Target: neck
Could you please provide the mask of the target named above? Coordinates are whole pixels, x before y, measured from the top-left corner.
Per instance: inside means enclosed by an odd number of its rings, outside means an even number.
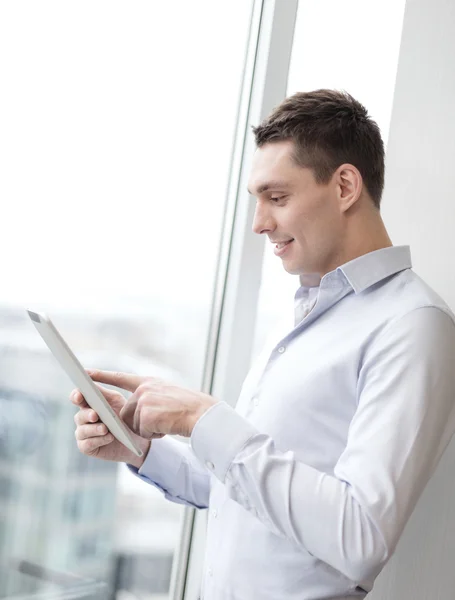
[[[321,276],[337,268],[337,267],[363,255],[393,245],[380,214],[375,208],[367,208],[350,220],[344,240],[340,245],[340,250],[338,254],[332,257],[330,263],[324,270]]]

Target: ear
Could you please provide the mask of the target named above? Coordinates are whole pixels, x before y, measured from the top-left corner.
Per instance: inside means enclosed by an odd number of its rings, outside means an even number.
[[[334,175],[334,182],[336,186],[336,190],[340,208],[342,212],[346,211],[357,201],[361,194],[363,186],[363,182],[362,177],[358,169],[352,165],[347,163],[339,166]]]

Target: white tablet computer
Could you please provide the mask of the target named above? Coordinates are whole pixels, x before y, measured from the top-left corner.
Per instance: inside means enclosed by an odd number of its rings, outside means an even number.
[[[26,310],[37,330],[57,360],[74,384],[82,393],[90,407],[97,412],[101,420],[115,437],[119,441],[139,457],[143,455],[142,451],[137,447],[132,438],[130,430],[114,411],[87,373],[47,315]]]

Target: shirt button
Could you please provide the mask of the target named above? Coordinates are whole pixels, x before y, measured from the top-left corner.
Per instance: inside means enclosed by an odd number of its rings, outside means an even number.
[[[254,405],[257,406],[259,405],[259,400],[256,396],[253,400]]]
[[[207,463],[205,463],[208,469],[209,468],[210,470],[214,470],[214,464],[212,462],[208,461],[205,462]]]
[[[211,577],[213,574],[213,572],[211,568],[209,568],[208,571],[208,575]]]
[[[217,511],[215,508],[212,512],[212,514],[213,518],[217,518]]]
[[[284,346],[282,346],[278,348],[278,352],[280,353],[284,353],[286,349]]]

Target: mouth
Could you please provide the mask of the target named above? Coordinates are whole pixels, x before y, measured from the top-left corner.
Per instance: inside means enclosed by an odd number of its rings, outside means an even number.
[[[288,250],[294,239],[292,239],[285,241],[281,242],[277,242],[274,249],[274,254],[277,256],[283,256]]]
[[[277,242],[276,245],[276,249],[280,249],[291,243],[291,242],[295,240],[292,237],[292,239],[285,241],[281,242]]]

